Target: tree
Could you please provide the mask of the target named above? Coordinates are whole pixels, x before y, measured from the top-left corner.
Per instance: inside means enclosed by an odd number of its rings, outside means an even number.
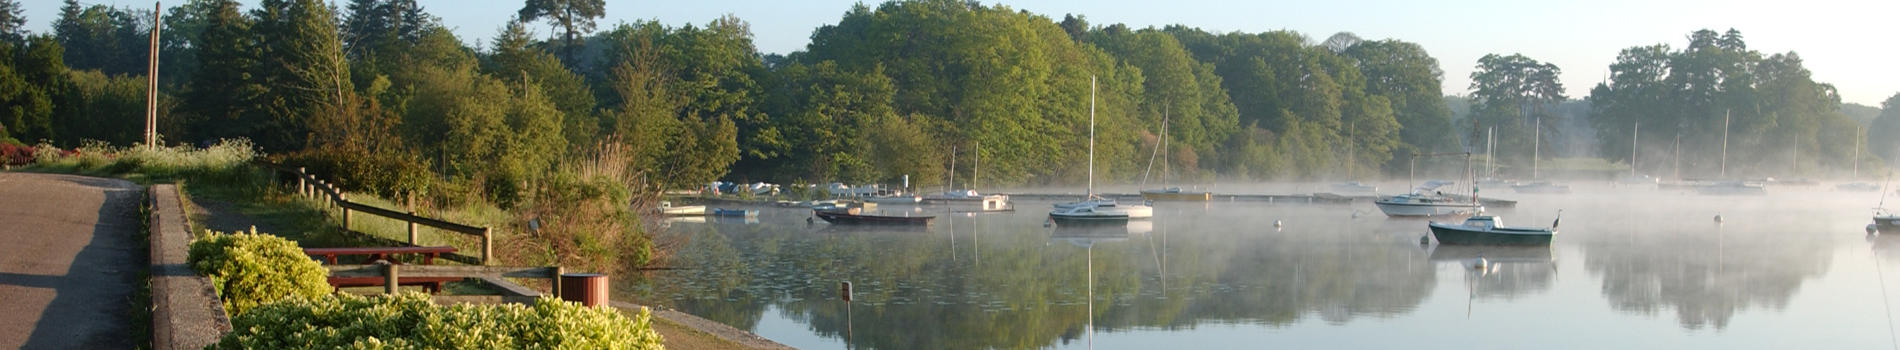
[[[1888,137],[1870,137],[1878,135],[1900,135],[1900,92],[1883,101],[1881,113],[1866,130],[1865,147],[1874,154],[1879,156],[1887,164],[1900,164],[1900,138]]]
[[[311,113],[324,110],[335,111],[343,104],[345,90],[350,79],[337,31],[336,18],[327,5],[317,0],[266,0],[252,13],[256,21],[252,30],[252,37],[259,45],[259,67],[254,79],[269,89],[259,96],[259,106],[262,110],[265,127],[253,136],[258,146],[268,151],[289,151],[303,148],[308,138]]]
[[[510,21],[494,40],[495,48],[489,59],[491,66],[488,70],[490,74],[515,84],[534,82],[563,115],[565,136],[569,149],[591,145],[599,128],[592,111],[597,101],[581,76],[567,69],[553,55],[532,46],[530,35],[520,21]]]
[[[67,69],[63,62],[63,49],[53,37],[45,35],[34,35],[26,38],[22,47],[7,43],[0,43],[0,73],[0,139],[9,139],[29,143],[45,140],[57,141],[56,127],[66,121],[55,121],[55,111],[71,105],[62,103],[69,84]]]
[[[1540,125],[1546,129],[1555,128],[1557,120],[1551,110],[1556,104],[1565,100],[1563,87],[1558,77],[1562,71],[1553,64],[1543,63],[1519,54],[1507,56],[1488,54],[1480,59],[1471,77],[1473,129],[1468,130],[1472,140],[1483,138],[1487,128],[1496,127],[1497,155],[1519,164],[1533,162],[1527,157],[1536,154],[1534,141],[1551,139],[1532,135],[1546,131],[1531,128]]]
[[[549,20],[551,26],[562,31],[562,49],[568,64],[574,64],[575,54],[580,48],[574,44],[581,34],[591,33],[595,28],[595,19],[604,16],[604,0],[526,0],[523,8],[518,11],[517,18],[523,22],[531,22],[545,18]]]
[[[22,28],[26,24],[26,19],[23,15],[23,9],[18,2],[11,0],[0,0],[0,41],[17,44],[22,43],[28,33]]]
[[[254,107],[267,88],[252,75],[260,69],[258,48],[250,32],[253,23],[239,11],[239,4],[233,0],[212,0],[213,9],[206,14],[205,23],[194,48],[200,63],[185,87],[183,110],[192,118],[191,137],[203,141],[263,134],[265,125],[256,121],[262,111]]]
[[[1344,55],[1353,59],[1366,77],[1366,94],[1387,97],[1395,119],[1400,125],[1399,138],[1404,144],[1417,149],[1414,153],[1442,152],[1456,150],[1459,145],[1455,130],[1450,123],[1450,109],[1446,106],[1441,86],[1443,73],[1436,59],[1430,56],[1423,47],[1415,43],[1387,39],[1376,41],[1359,41],[1345,50]],[[1387,170],[1393,172],[1400,170],[1399,163],[1408,157],[1393,157],[1393,161],[1387,163]]]
[[[112,7],[104,5],[93,5],[82,8],[76,0],[67,0],[61,10],[61,17],[54,22],[55,35],[64,49],[67,66],[77,70],[100,70],[109,75],[142,75],[146,73],[152,14],[151,10]]]

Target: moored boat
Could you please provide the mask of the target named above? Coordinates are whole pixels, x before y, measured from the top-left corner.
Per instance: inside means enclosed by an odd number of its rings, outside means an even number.
[[[1512,186],[1513,190],[1519,193],[1571,193],[1570,186],[1564,184],[1560,184],[1549,181],[1536,181],[1528,183]]]
[[[1869,183],[1849,183],[1845,184],[1840,184],[1835,187],[1840,191],[1859,192],[1877,192],[1881,190],[1882,186]]]
[[[855,210],[820,210],[814,209],[813,215],[829,223],[836,224],[867,225],[929,225],[936,216],[897,216],[860,214]]]
[[[1882,209],[1876,209],[1873,219],[1878,231],[1884,233],[1891,233],[1900,232],[1900,213],[1896,213]]]
[[[885,196],[867,197],[863,199],[868,202],[883,204],[914,204],[921,203],[923,199],[922,197],[913,195],[894,195],[892,196]]]
[[[1483,210],[1483,206],[1466,200],[1459,200],[1444,195],[1436,194],[1434,190],[1450,182],[1435,180],[1427,182],[1410,193],[1382,198],[1375,200],[1375,205],[1386,215],[1394,217],[1423,217],[1473,215]]]
[[[1352,182],[1333,184],[1330,186],[1333,191],[1343,193],[1371,193],[1377,191],[1377,186],[1362,183],[1357,181]]]
[[[1765,189],[1762,185],[1753,183],[1738,181],[1724,181],[1696,186],[1697,193],[1704,195],[1766,195]]]
[[[1145,190],[1139,191],[1145,200],[1154,201],[1210,201],[1212,193],[1203,191],[1190,191],[1177,187],[1153,190]]]
[[[1556,234],[1556,222],[1550,229],[1538,228],[1504,227],[1500,218],[1493,216],[1474,216],[1467,219],[1461,224],[1428,223],[1428,227],[1435,238],[1442,244],[1465,245],[1548,245]]]
[[[693,215],[704,215],[706,212],[706,207],[701,205],[675,206],[669,201],[662,201],[659,209],[662,215],[688,216]]]
[[[718,208],[713,208],[709,213],[710,216],[728,217],[755,217],[759,214],[757,210],[734,209]]]

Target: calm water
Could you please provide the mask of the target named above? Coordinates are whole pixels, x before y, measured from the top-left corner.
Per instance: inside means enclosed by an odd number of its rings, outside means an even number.
[[[1771,188],[1767,197],[1719,197],[1575,184],[1578,193],[1567,195],[1496,195],[1522,201],[1516,209],[1492,209],[1510,225],[1547,226],[1563,208],[1561,234],[1547,250],[1419,245],[1426,221],[1387,219],[1369,203],[1344,206],[1243,203],[1160,204],[1153,220],[1104,230],[1044,227],[1049,202],[1018,201],[1016,213],[960,214],[925,205],[917,215],[940,215],[928,230],[902,231],[807,225],[807,211],[765,208],[757,222],[674,222],[670,232],[691,238],[676,260],[690,269],[660,274],[647,282],[619,286],[625,296],[665,305],[805,349],[894,349],[1070,348],[1079,349],[1313,347],[1350,348],[1894,348],[1893,328],[1884,296],[1900,292],[1900,283],[1884,283],[1884,274],[1900,274],[1900,237],[1874,237],[1863,232],[1879,195],[1835,192],[1831,188]],[[850,305],[838,299],[839,281],[852,281],[856,293]],[[1479,255],[1493,263],[1484,269],[1471,268]]]

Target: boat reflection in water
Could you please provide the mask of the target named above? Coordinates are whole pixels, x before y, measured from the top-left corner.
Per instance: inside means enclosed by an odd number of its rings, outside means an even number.
[[[1499,298],[1510,300],[1541,293],[1550,289],[1556,278],[1557,266],[1552,249],[1548,246],[1496,246],[1474,245],[1439,245],[1429,248],[1428,260],[1437,263],[1456,263],[1469,272],[1466,277],[1470,286],[1472,298]]]

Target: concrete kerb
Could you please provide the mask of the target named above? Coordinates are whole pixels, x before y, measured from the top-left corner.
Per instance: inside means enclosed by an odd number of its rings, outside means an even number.
[[[152,185],[148,190],[152,209],[150,218],[151,238],[150,255],[153,338],[154,348],[160,350],[196,350],[215,343],[233,328],[209,279],[194,272],[187,264],[188,245],[193,238],[179,192],[173,184]]]

